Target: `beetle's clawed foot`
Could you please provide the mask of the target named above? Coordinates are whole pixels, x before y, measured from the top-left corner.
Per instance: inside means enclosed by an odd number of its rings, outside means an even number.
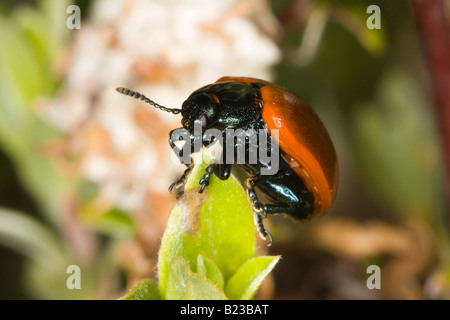
[[[184,192],[185,191],[182,191],[178,193],[176,197],[177,200],[181,197],[183,196]]]
[[[181,178],[174,182],[169,186],[169,189],[170,193],[175,187],[177,189],[183,186],[184,186],[185,180],[182,176]],[[178,192],[176,196],[176,199],[178,199],[184,194],[184,190],[179,192]]]
[[[260,203],[253,188],[249,188],[251,189],[248,189],[248,195],[251,201],[251,203],[253,210],[255,214],[255,224],[262,239],[269,241],[268,242],[268,246],[271,246],[273,242],[273,238],[271,234],[266,230],[263,224],[263,219],[267,217],[267,213],[266,208],[261,202]]]
[[[169,186],[168,190],[171,192],[173,189],[174,188],[178,188],[184,184],[184,180],[182,180],[181,178],[175,181]]]
[[[203,192],[207,185],[208,187],[209,183],[209,180],[212,173],[213,175],[213,171],[211,167],[212,166],[209,166],[205,168],[206,172],[203,176],[203,178],[199,180],[199,184],[202,185],[199,191],[201,193]]]
[[[174,188],[177,189],[183,186],[184,186],[185,183],[189,174],[193,167],[192,165],[185,170],[181,177],[170,185],[168,189],[171,192]],[[182,191],[178,193],[176,197],[178,200],[184,193],[184,191]]]
[[[273,244],[273,238],[271,234],[266,230],[263,224],[263,216],[259,215],[261,214],[256,213],[255,216],[255,224],[256,224],[260,235],[262,239],[263,239],[269,242],[268,243],[267,245],[270,246]]]

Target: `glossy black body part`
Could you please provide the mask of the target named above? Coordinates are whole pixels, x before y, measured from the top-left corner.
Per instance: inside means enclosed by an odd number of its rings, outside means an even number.
[[[260,94],[260,88],[266,84],[258,83],[247,84],[240,82],[223,82],[205,86],[192,93],[183,104],[181,111],[183,128],[190,132],[192,152],[200,151],[194,149],[194,121],[200,121],[202,125],[202,131],[212,128],[220,130],[223,134],[225,142],[225,132],[227,128],[253,129],[257,130],[264,129],[269,137],[270,134],[262,118],[262,111],[263,105]],[[268,165],[258,159],[254,164],[246,163],[238,165],[247,173],[248,177],[244,184],[252,204],[255,215],[255,222],[261,236],[269,241],[269,246],[272,242],[272,237],[263,225],[263,219],[269,214],[286,213],[298,219],[305,219],[313,212],[314,200],[301,178],[293,171],[280,152],[279,171],[273,175],[261,175],[261,169]],[[204,176],[199,182],[201,192],[207,187],[212,174],[223,180],[228,179],[231,173],[232,165],[223,161],[219,163],[211,163],[206,169]],[[191,168],[190,165],[181,178],[171,185],[170,190],[175,186],[182,186]],[[263,203],[258,199],[262,193],[269,203]],[[226,155],[226,144],[222,144],[222,156]],[[176,148],[175,143],[170,137],[169,142],[172,148]],[[206,141],[202,144],[207,147],[213,142]],[[267,148],[271,149],[270,140],[266,139],[270,142]],[[250,149],[246,145],[246,154]],[[250,159],[247,153],[245,159]],[[235,157],[238,152],[234,152]]]

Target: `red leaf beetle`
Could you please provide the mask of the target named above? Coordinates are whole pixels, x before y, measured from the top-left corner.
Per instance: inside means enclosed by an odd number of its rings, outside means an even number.
[[[315,215],[322,215],[329,209],[333,202],[336,194],[338,178],[338,164],[335,150],[326,128],[312,108],[298,96],[281,87],[266,81],[247,77],[223,77],[214,83],[205,86],[193,92],[182,105],[181,109],[163,107],[139,93],[125,88],[117,88],[118,92],[144,101],[162,110],[175,114],[182,113],[182,128],[190,133],[190,140],[194,139],[194,122],[200,120],[203,130],[214,128],[220,130],[225,137],[225,130],[232,128],[262,130],[269,136],[273,130],[278,130],[278,138],[275,142],[279,148],[279,169],[274,175],[264,175],[260,172],[267,167],[267,163],[258,158],[255,163],[237,163],[248,175],[244,185],[251,200],[257,226],[261,236],[268,239],[270,245],[273,240],[271,234],[263,227],[263,219],[269,214],[286,213],[300,220],[306,220]],[[212,174],[225,181],[230,175],[233,163],[222,162],[211,162],[199,183],[201,187],[199,193],[208,185]],[[181,177],[170,186],[169,190],[183,185],[193,165],[189,165]],[[171,135],[176,129],[171,131],[169,142],[172,148],[177,149]],[[265,196],[267,203],[261,203],[259,199],[260,194]],[[202,141],[205,147],[215,141]],[[269,150],[275,146],[269,141]],[[249,153],[250,148],[246,145],[245,151]],[[223,154],[227,151],[223,143]]]

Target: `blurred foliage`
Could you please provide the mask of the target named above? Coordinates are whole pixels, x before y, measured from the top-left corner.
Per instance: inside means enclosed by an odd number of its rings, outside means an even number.
[[[394,210],[398,214],[418,214],[425,219],[430,219],[436,226],[441,225],[445,214],[442,176],[444,168],[441,158],[440,141],[437,135],[434,114],[430,100],[429,83],[420,50],[420,42],[408,2],[380,2],[382,30],[370,30],[364,26],[368,15],[365,11],[372,1],[320,1],[319,9],[328,11],[329,19],[315,56],[309,65],[293,68],[291,59],[285,59],[277,68],[277,81],[309,101],[332,131],[337,131],[332,135],[337,145],[342,168],[350,164],[355,175],[360,175],[363,185],[373,198],[378,210]],[[359,40],[360,29],[377,39],[375,43],[382,43],[382,51],[372,50]],[[298,35],[297,29],[291,28],[285,34],[288,49],[293,47],[299,42],[291,39],[292,35]],[[359,23],[344,23],[343,17],[350,18],[359,19]],[[347,183],[341,178],[341,183]]]
[[[1,209],[1,223],[0,238],[2,243],[30,257],[24,266],[21,284],[26,284],[25,293],[33,297],[57,299],[94,298],[99,289],[99,280],[103,277],[101,273],[113,267],[109,264],[102,268],[102,257],[96,257],[98,265],[93,268],[93,261],[87,262],[83,276],[92,281],[86,281],[87,288],[83,292],[67,290],[65,282],[67,278],[66,269],[74,260],[83,265],[64,236],[64,224],[68,222],[64,214],[69,209],[71,198],[77,190],[78,178],[63,173],[49,153],[51,146],[63,137],[63,133],[43,120],[37,113],[36,104],[39,100],[55,94],[62,81],[61,77],[58,73],[58,64],[69,40],[69,29],[59,27],[64,26],[66,17],[60,13],[65,12],[70,1],[44,1],[35,2],[36,7],[20,6],[9,14],[0,16],[0,97],[0,146],[13,163],[21,184],[32,197],[43,219],[37,219],[24,213]],[[22,285],[16,284],[15,290],[19,290]],[[9,168],[2,166],[2,171]]]
[[[50,157],[43,152],[45,144],[60,137],[60,133],[37,116],[33,109],[33,104],[38,99],[55,93],[60,80],[56,75],[54,63],[61,54],[68,37],[67,30],[55,27],[64,21],[59,11],[67,6],[67,2],[58,2],[57,6],[53,5],[48,1],[42,1],[41,12],[26,7],[13,11],[11,15],[1,18],[0,40],[2,44],[0,51],[0,93],[2,97],[0,109],[0,141],[4,149],[13,160],[23,184],[28,188],[42,208],[44,213],[51,219],[57,219],[56,212],[72,183],[57,173]]]
[[[274,271],[276,298],[449,298],[448,222],[445,208],[440,140],[436,132],[430,87],[412,11],[408,1],[376,1],[381,8],[382,30],[366,29],[367,8],[373,1],[350,0],[344,1],[272,0],[270,4],[279,24],[277,40],[284,57],[274,68],[275,81],[301,96],[313,106],[323,120],[335,143],[340,163],[340,186],[335,205],[325,218],[300,226],[283,217],[273,219],[273,229],[277,242],[269,253],[285,255]],[[95,204],[96,186],[62,170],[50,151],[66,135],[40,118],[37,107],[41,99],[56,96],[64,80],[58,68],[71,40],[71,33],[65,26],[67,1],[0,1],[0,147],[8,159],[3,161],[0,173],[2,191],[19,184],[23,200],[30,204],[21,206],[10,202],[0,203],[0,242],[27,256],[21,277],[17,282],[24,284],[25,296],[31,298],[83,298],[116,297],[124,287],[121,279],[123,266],[119,266],[113,252],[116,244],[134,236],[138,223],[133,215],[123,209],[111,208],[100,214]],[[367,292],[365,267],[371,263],[380,264],[385,275],[381,293]],[[66,288],[66,266],[76,263],[83,266],[83,291],[71,291]],[[149,295],[155,298],[155,282],[145,280],[126,297]],[[89,19],[87,1],[80,1],[84,18]],[[75,202],[80,205],[78,217],[69,216]],[[189,267],[184,260],[177,262],[174,272]],[[73,243],[83,233],[81,246]],[[26,210],[39,212],[38,219]],[[186,259],[197,262],[197,255]],[[12,290],[22,291],[21,284],[17,286]]]
[[[385,206],[397,212],[401,219],[417,217],[436,227],[440,226],[443,221],[439,215],[444,213],[442,186],[443,167],[441,161],[433,119],[426,110],[432,110],[424,98],[417,84],[409,78],[405,72],[388,70],[379,83],[375,97],[369,104],[358,106],[354,114],[355,120],[355,150],[367,181],[371,181],[370,185],[377,191],[374,197],[378,196],[384,199]],[[368,170],[364,168],[378,168]],[[384,180],[389,179],[389,184]]]

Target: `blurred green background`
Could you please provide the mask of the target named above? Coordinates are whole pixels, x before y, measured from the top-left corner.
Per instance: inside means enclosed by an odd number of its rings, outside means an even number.
[[[446,207],[445,168],[443,146],[445,138],[441,137],[431,81],[412,1],[327,1],[287,0],[266,2],[249,0],[228,4],[232,9],[214,8],[228,12],[214,25],[206,27],[211,44],[225,35],[215,30],[230,16],[249,21],[279,52],[278,58],[265,64],[273,81],[296,93],[312,105],[328,128],[338,153],[340,169],[338,197],[329,213],[306,224],[297,224],[283,216],[271,218],[270,226],[276,240],[269,253],[284,255],[272,277],[261,289],[260,297],[276,299],[449,299],[450,271],[448,245],[449,214]],[[102,150],[104,131],[92,140],[83,139],[87,127],[96,132],[92,120],[112,98],[102,93],[122,84],[141,85],[175,82],[178,93],[188,89],[190,67],[171,70],[137,61],[129,71],[138,75],[104,85],[108,73],[87,63],[74,66],[78,60],[93,55],[92,33],[97,32],[115,58],[125,50],[120,42],[122,19],[126,19],[130,7],[142,5],[146,1],[123,1],[122,12],[107,12],[104,1],[2,1],[0,5],[0,299],[117,298],[141,276],[153,276],[158,242],[173,201],[157,192],[144,193],[148,198],[139,208],[103,202],[103,185],[77,169],[83,161],[83,144]],[[82,99],[87,119],[65,127],[58,125],[43,109],[51,100]],[[82,290],[68,290],[66,267],[72,264],[82,265]],[[79,31],[66,29],[67,8],[71,3],[81,7],[82,27]],[[372,264],[381,266],[382,290],[368,290],[366,267]],[[374,3],[381,9],[381,29],[368,29],[366,8]],[[92,69],[96,83],[87,76],[86,91],[74,80],[76,68]],[[136,114],[136,128],[144,132],[155,123],[151,115]],[[206,4],[200,1],[179,1],[187,8],[203,8]],[[131,55],[132,61],[152,40],[145,38]],[[213,82],[219,77],[213,73],[197,79],[199,83]],[[193,15],[190,9],[178,9],[180,21]],[[56,114],[74,110],[56,105],[50,109]],[[225,70],[237,58],[230,54],[222,63]],[[173,51],[183,50],[183,41],[172,40]],[[167,132],[155,134],[166,149]],[[205,53],[205,66],[218,64]],[[236,44],[235,53],[245,49],[245,40]],[[248,52],[257,60],[267,52]],[[178,4],[169,1],[167,14]],[[252,70],[246,65],[238,66],[234,70]],[[157,28],[158,24],[148,19],[149,28]],[[119,15],[115,25],[107,17]],[[114,59],[107,56],[104,68]],[[450,8],[446,5],[447,27]],[[114,68],[125,59],[118,57]],[[160,146],[156,137],[151,146]],[[186,80],[176,82],[177,74]],[[172,61],[170,54],[161,61]],[[153,212],[146,218],[146,210]]]

